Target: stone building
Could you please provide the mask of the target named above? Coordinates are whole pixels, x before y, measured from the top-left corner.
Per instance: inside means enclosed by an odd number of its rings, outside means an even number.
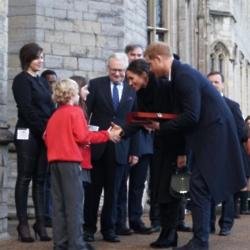
[[[12,132],[16,119],[16,110],[11,91],[11,83],[13,78],[20,70],[18,52],[22,45],[31,41],[39,43],[44,49],[45,55],[45,67],[56,71],[60,77],[67,77],[73,74],[79,74],[90,78],[105,74],[106,67],[105,62],[108,56],[115,51],[122,51],[126,44],[135,42],[144,45],[152,41],[159,40],[168,42],[174,49],[175,53],[179,54],[183,61],[191,64],[205,74],[212,70],[221,70],[225,76],[226,84],[225,94],[240,103],[244,116],[250,113],[250,50],[248,44],[250,33],[249,19],[250,1],[244,0],[106,0],[0,0],[0,110],[1,114],[0,120],[4,120],[11,124]],[[13,184],[15,180],[15,155],[11,153],[12,164],[7,165],[10,173],[9,180],[10,208],[9,213],[14,213],[13,196]],[[0,213],[0,235],[2,230],[1,217],[6,218],[6,214]],[[0,195],[0,212],[2,210],[3,199]],[[0,194],[3,187],[0,180]],[[0,170],[0,174],[4,173]]]

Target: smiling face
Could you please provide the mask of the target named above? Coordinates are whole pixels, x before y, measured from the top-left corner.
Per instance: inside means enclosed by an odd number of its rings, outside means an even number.
[[[108,65],[108,71],[109,77],[112,82],[123,82],[123,81],[125,78],[125,74],[126,68],[122,60],[120,60],[116,58],[111,58]]]
[[[33,60],[32,60],[27,70],[28,71],[34,73],[36,73],[42,69],[44,61],[43,53],[41,53]]]
[[[144,72],[141,74],[140,75],[133,72],[129,70],[127,70],[126,74],[129,85],[132,86],[135,91],[137,91],[141,89],[146,87],[148,83],[148,76],[146,72]]]

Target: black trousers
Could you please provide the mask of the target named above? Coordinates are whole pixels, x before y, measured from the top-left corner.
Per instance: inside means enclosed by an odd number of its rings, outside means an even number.
[[[16,205],[17,217],[20,223],[27,223],[27,203],[29,187],[30,182],[32,179],[32,196],[34,204],[35,211],[35,215],[37,220],[44,220],[44,190],[45,176],[48,166],[46,155],[46,151],[45,146],[42,139],[36,138],[30,132],[29,140],[16,140],[15,142],[17,154],[17,178],[15,190],[15,201]]]
[[[160,210],[160,221],[162,229],[176,229],[178,224],[179,212],[181,201],[180,199],[173,199],[173,200],[166,203],[161,203],[159,204]]]
[[[115,149],[113,143],[109,143],[106,148],[105,151],[100,159],[92,162],[93,164],[93,168],[91,172],[91,182],[86,188],[84,210],[84,230],[85,230],[91,233],[95,233],[97,229],[97,220],[98,210],[102,191],[104,188],[104,197],[102,209],[101,214],[101,233],[105,234],[115,230],[113,214],[114,196],[114,191],[115,169],[116,165],[115,158]]]

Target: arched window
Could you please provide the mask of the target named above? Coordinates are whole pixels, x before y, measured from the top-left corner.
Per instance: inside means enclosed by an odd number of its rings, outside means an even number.
[[[154,41],[167,41],[168,39],[168,10],[169,0],[149,0],[147,1],[148,13],[147,18],[148,18],[147,22],[148,26],[147,25],[148,33],[148,43],[150,43]]]
[[[225,68],[226,58],[230,59],[229,58],[229,52],[226,46],[221,42],[217,42],[212,48],[212,52],[210,55],[210,71],[220,71],[224,76],[225,74]]]

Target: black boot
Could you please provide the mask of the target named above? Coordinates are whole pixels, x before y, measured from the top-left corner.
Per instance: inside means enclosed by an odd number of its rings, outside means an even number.
[[[40,241],[50,241],[51,239],[52,238],[48,236],[45,225],[44,224],[42,221],[38,221],[33,225],[33,229],[35,234],[35,238],[36,240],[38,235],[40,239]]]
[[[178,236],[176,230],[177,229],[162,229],[160,234],[157,240],[151,243],[150,246],[153,248],[161,248],[176,247],[177,245],[177,240]]]
[[[34,242],[34,238],[31,236],[29,227],[28,223],[22,223],[17,226],[18,238],[19,241],[29,243]]]

